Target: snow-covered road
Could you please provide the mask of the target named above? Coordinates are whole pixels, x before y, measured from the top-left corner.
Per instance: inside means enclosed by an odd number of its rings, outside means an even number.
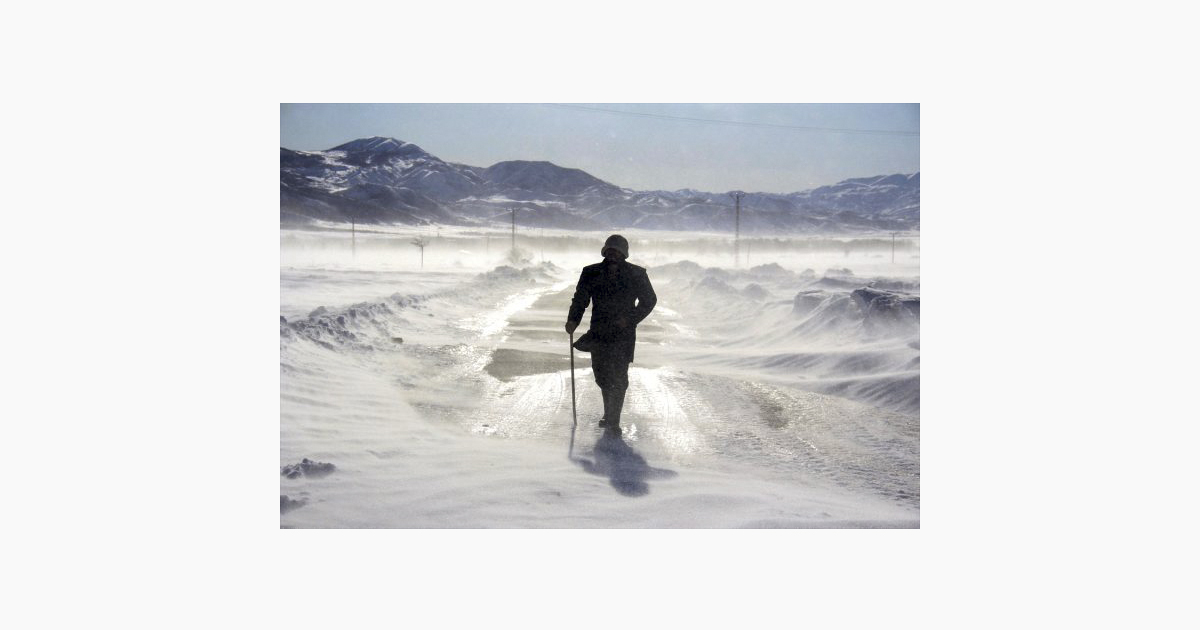
[[[665,314],[653,313],[642,326],[638,361],[631,368],[621,441],[653,461],[689,465],[702,462],[751,467],[764,476],[789,480],[802,476],[832,482],[856,491],[876,493],[915,508],[919,503],[919,424],[917,418],[837,397],[772,383],[691,370],[670,358],[675,340],[663,334],[680,316],[668,308]],[[474,397],[481,404],[464,413],[442,410],[443,417],[459,422],[468,430],[495,436],[559,440],[571,422],[571,392],[568,337],[562,328],[573,285],[562,283],[526,290],[505,299],[504,306],[457,322],[466,332],[479,331],[471,345],[479,354],[467,355],[459,348],[449,353],[462,359],[450,380],[460,385],[471,381],[479,388]],[[586,457],[603,433],[596,428],[602,406],[585,354],[576,352],[577,447]],[[424,408],[436,413],[440,406],[432,403]]]

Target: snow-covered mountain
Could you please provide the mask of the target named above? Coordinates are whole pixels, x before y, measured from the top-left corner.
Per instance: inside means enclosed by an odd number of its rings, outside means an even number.
[[[724,231],[733,227],[733,200],[726,194],[687,189],[675,191],[634,191],[609,184],[581,170],[561,167],[549,162],[503,161],[486,168],[445,162],[416,145],[391,138],[373,137],[355,140],[324,151],[305,152],[281,148],[281,221],[291,223],[316,220],[419,224],[485,224],[495,220],[509,220],[511,209],[518,208],[518,221],[527,226],[591,229],[627,228]],[[747,193],[741,201],[741,229],[745,232],[843,232],[920,229],[919,177],[919,173],[852,179],[807,191],[788,194]]]

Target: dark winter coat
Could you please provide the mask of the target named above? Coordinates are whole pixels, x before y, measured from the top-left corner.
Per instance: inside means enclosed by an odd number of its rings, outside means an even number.
[[[615,276],[609,274],[607,261],[588,266],[583,269],[574,294],[568,316],[568,321],[579,322],[590,302],[592,306],[590,329],[595,339],[601,343],[615,345],[627,358],[629,362],[633,361],[636,338],[636,325],[646,318],[654,308],[657,298],[645,269],[621,260],[617,265]],[[622,329],[617,323],[622,316],[627,324]]]

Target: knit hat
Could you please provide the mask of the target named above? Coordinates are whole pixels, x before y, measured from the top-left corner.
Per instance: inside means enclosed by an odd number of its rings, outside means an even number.
[[[609,237],[605,242],[600,253],[603,255],[605,251],[611,248],[617,250],[626,260],[629,256],[629,248],[628,241],[622,236],[614,234]]]

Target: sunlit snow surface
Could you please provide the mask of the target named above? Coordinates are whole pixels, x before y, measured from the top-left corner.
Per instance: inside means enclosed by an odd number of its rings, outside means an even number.
[[[602,406],[586,354],[574,353],[577,424],[573,424],[569,340],[562,327],[579,269],[597,260],[605,234],[524,230],[516,238],[525,261],[509,260],[511,231],[425,230],[424,269],[410,229],[327,226],[324,230],[281,231],[280,467],[308,460],[335,465],[333,474],[280,478],[282,527],[915,527],[919,522],[919,246],[914,238],[899,241],[893,260],[890,238],[743,240],[741,264],[735,265],[728,236],[630,231],[632,262],[648,268],[659,297],[658,307],[640,327],[620,438],[596,428]]]

